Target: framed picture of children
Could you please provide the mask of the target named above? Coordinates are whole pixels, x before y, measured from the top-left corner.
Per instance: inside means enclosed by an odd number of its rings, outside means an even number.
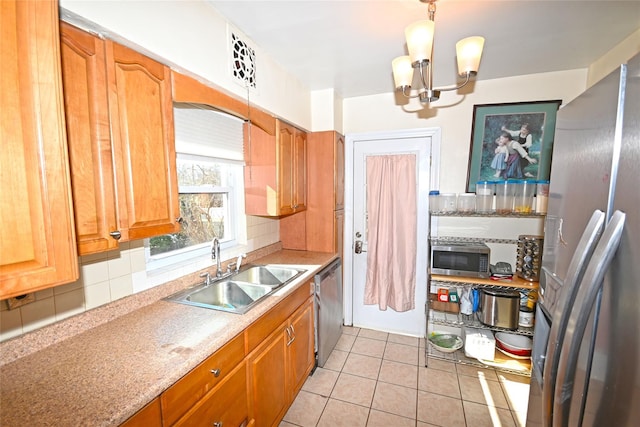
[[[474,192],[477,181],[485,180],[492,181],[511,179],[538,180],[549,180],[552,150],[556,121],[556,114],[562,100],[474,105],[467,183],[467,192]]]

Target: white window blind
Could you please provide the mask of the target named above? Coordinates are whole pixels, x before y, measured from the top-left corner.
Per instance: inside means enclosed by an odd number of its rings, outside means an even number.
[[[187,104],[175,104],[174,109],[175,143],[177,153],[193,154],[227,160],[243,161],[243,120],[228,114],[211,109],[201,108]]]

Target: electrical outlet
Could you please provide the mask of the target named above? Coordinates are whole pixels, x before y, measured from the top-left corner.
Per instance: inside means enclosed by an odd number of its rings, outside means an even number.
[[[35,295],[34,293],[31,293],[23,295],[16,297],[7,299],[7,302],[9,310],[15,309],[24,305],[31,303],[35,301]]]

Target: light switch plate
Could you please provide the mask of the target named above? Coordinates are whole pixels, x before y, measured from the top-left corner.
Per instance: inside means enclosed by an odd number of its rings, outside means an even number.
[[[7,299],[7,302],[9,310],[11,310],[27,304],[31,303],[35,301],[35,295],[34,293],[31,293],[23,295],[16,297]]]

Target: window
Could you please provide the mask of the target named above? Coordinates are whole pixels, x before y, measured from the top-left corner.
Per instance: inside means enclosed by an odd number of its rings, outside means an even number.
[[[180,214],[182,218],[182,228],[181,232],[150,238],[150,255],[153,256],[190,247],[204,244],[209,245],[214,237],[218,238],[221,243],[232,243],[236,237],[235,225],[233,220],[235,208],[234,203],[236,199],[234,192],[241,184],[242,174],[242,166],[230,163],[226,163],[209,158],[190,155],[178,154],[177,165],[177,171],[179,186],[179,192]]]
[[[176,162],[179,191],[180,214],[182,218],[181,232],[150,238],[147,243],[147,265],[149,270],[183,261],[193,260],[204,255],[210,256],[210,249],[213,238],[217,237],[224,249],[243,243],[242,238],[247,235],[245,229],[242,151],[243,142],[242,121],[232,116],[209,109],[195,108],[189,105],[177,105],[174,109],[177,157]]]

